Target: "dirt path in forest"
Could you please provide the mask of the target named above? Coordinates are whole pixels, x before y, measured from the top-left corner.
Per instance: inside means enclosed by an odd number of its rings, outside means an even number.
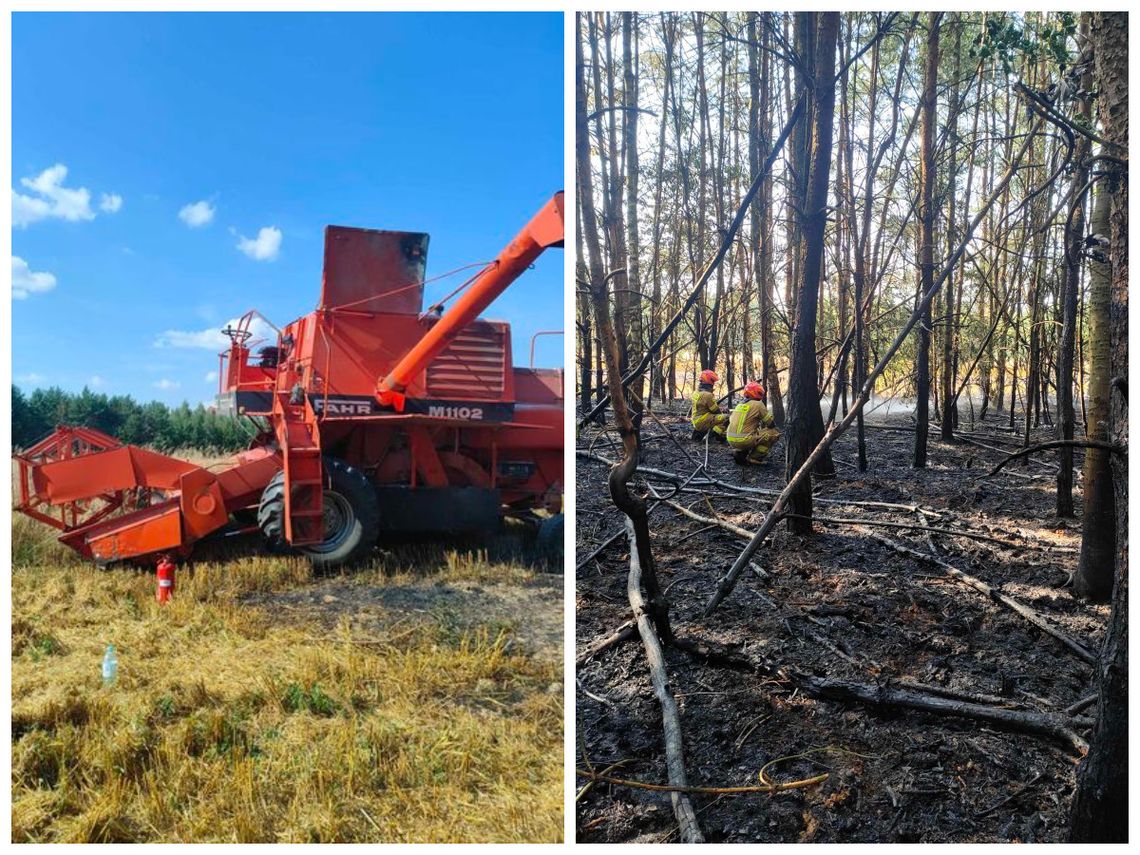
[[[977,721],[812,700],[785,683],[713,666],[674,649],[666,652],[672,686],[680,704],[690,782],[711,787],[753,784],[765,763],[787,757],[768,772],[779,781],[831,772],[824,785],[774,795],[697,796],[694,805],[710,842],[928,842],[1061,841],[1064,837],[1075,766],[1060,746],[1039,737],[992,728]],[[1044,712],[1062,710],[1091,691],[1092,667],[1014,613],[911,556],[899,554],[853,526],[816,526],[813,538],[794,537],[781,524],[722,608],[705,620],[699,611],[745,541],[661,505],[650,518],[658,569],[677,634],[735,647],[811,674],[876,683],[904,679],[944,688],[1001,697],[1008,708]],[[869,472],[856,472],[854,429],[834,449],[837,475],[814,483],[819,498],[919,505],[926,515],[897,509],[818,503],[817,516],[963,529],[1007,541],[1012,545],[883,526],[872,530],[913,549],[929,552],[1030,606],[1087,647],[1098,650],[1109,608],[1078,604],[1062,586],[1076,562],[1080,523],[1056,518],[1053,457],[1013,464],[993,479],[981,478],[1003,455],[977,445],[930,440],[929,469],[917,472],[909,466],[913,438],[906,415],[872,421],[893,429],[868,429]],[[659,707],[653,695],[639,641],[610,649],[579,667],[578,728],[595,769],[619,762],[623,777],[658,783],[666,779]],[[577,837],[584,842],[674,840],[675,826],[667,795],[598,783],[578,802]],[[629,616],[625,588],[629,552],[622,538],[577,573],[577,649],[609,633]],[[606,465],[578,457],[578,560],[619,528],[605,488]],[[714,516],[754,532],[770,500],[711,487],[672,498],[704,517]],[[709,451],[709,469],[726,482],[775,491],[783,486],[783,444],[762,468],[740,469],[722,447]],[[687,476],[694,466],[647,420],[643,464]],[[961,427],[978,442],[1015,450],[1021,441],[995,424]],[[690,442],[680,405],[665,424],[691,455],[703,459],[705,447]],[[616,437],[588,430],[578,440],[597,455],[617,458]],[[1030,780],[1024,792],[994,808]]]

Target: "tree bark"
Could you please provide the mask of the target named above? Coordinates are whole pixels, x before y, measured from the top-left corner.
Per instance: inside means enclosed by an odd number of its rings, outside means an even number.
[[[1073,197],[1070,202],[1072,210],[1065,247],[1065,277],[1062,304],[1062,328],[1058,359],[1057,382],[1058,436],[1061,440],[1072,440],[1074,436],[1075,416],[1073,401],[1075,335],[1078,299],[1081,286],[1081,257],[1083,249],[1085,224],[1084,203],[1089,175],[1088,157],[1091,152],[1089,140],[1082,136],[1078,138],[1074,158],[1075,167],[1072,179]],[[1057,475],[1057,491],[1056,504],[1058,517],[1074,517],[1074,505],[1072,493],[1073,477],[1073,452],[1071,447],[1064,447],[1059,458],[1060,468]],[[1078,115],[1091,126],[1091,96],[1080,99]],[[1081,77],[1081,90],[1091,92],[1094,85],[1092,70],[1090,66]],[[1090,13],[1085,12],[1081,14],[1080,32],[1086,40],[1090,36]]]
[[[1127,473],[1124,461],[1114,457],[1112,467],[1117,510],[1115,572],[1116,580],[1112,611],[1098,670],[1098,710],[1090,751],[1079,769],[1073,804],[1070,839],[1075,842],[1126,842],[1128,838],[1128,697],[1127,671],[1128,551]],[[1114,382],[1111,408],[1112,440],[1118,444],[1127,443],[1127,376],[1128,360],[1127,297],[1128,275],[1127,246],[1127,175],[1115,168],[1111,177],[1112,203],[1110,233],[1111,291],[1110,321],[1111,361],[1113,376],[1125,379],[1123,388]],[[1098,111],[1106,139],[1117,144],[1110,156],[1123,156],[1128,142],[1128,12],[1095,12],[1091,25],[1099,100]]]
[[[934,140],[937,99],[937,77],[941,13],[929,13],[922,104],[922,129],[920,159],[919,236],[919,294],[925,294],[932,287],[934,274],[934,231],[935,213],[933,203],[933,193],[935,177],[935,161]],[[930,344],[932,321],[931,306],[927,304],[918,331],[918,345],[916,363],[916,426],[913,463],[915,468],[925,468],[927,460],[930,386]]]
[[[813,146],[802,227],[802,261],[803,277],[797,300],[796,322],[793,339],[792,364],[788,404],[786,475],[789,479],[802,465],[822,435],[822,417],[816,374],[816,321],[824,249],[835,93],[835,60],[838,36],[839,13],[818,13],[818,27],[810,27],[816,35],[813,71],[814,85],[812,136]],[[812,506],[810,479],[799,486],[791,498],[791,512],[808,519],[789,518],[789,530],[801,534],[810,534]],[[829,459],[820,458],[818,469],[834,471]],[[797,26],[802,15],[797,13]]]
[[[1111,599],[1116,551],[1116,511],[1109,451],[1089,448],[1084,463],[1082,538],[1080,558],[1074,578],[1074,590],[1081,598],[1101,603]],[[1109,440],[1110,348],[1109,328],[1111,277],[1106,247],[1093,250],[1105,260],[1090,259],[1090,284],[1088,305],[1089,337],[1087,348],[1090,367],[1088,382],[1088,438],[1103,441]],[[1099,182],[1090,225],[1093,235],[1108,237],[1110,228],[1109,213],[1111,194],[1106,182]]]

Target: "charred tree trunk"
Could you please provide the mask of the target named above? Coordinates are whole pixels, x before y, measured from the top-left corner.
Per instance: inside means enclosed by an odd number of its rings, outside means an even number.
[[[824,249],[835,93],[835,63],[838,35],[839,13],[817,13],[818,25],[810,27],[815,36],[814,64],[811,68],[814,86],[812,134],[813,146],[802,225],[802,281],[798,296],[793,344],[788,417],[786,473],[789,480],[798,471],[822,437],[822,417],[816,374],[816,320]],[[789,517],[789,529],[800,534],[810,534],[812,507],[810,479],[806,479],[791,497],[791,512],[806,518]],[[802,16],[797,13],[797,27]]]
[[[1128,561],[1127,464],[1122,458],[1112,462],[1117,511],[1115,568],[1116,582],[1112,612],[1098,670],[1099,698],[1097,719],[1088,754],[1078,771],[1077,788],[1074,797],[1070,835],[1072,841],[1126,842],[1128,838],[1128,709],[1127,660]],[[1111,412],[1111,439],[1120,444],[1127,444],[1127,385],[1128,351],[1127,293],[1128,277],[1127,242],[1127,175],[1114,168],[1110,177],[1112,199],[1110,231],[1111,295],[1110,319],[1111,365],[1113,377]],[[1091,28],[1094,48],[1100,117],[1106,139],[1117,144],[1110,148],[1110,157],[1126,157],[1128,136],[1128,12],[1094,13]]]

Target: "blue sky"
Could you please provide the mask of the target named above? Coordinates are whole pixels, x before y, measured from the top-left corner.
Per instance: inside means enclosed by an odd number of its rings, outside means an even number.
[[[251,307],[281,325],[313,309],[319,294],[324,225],[333,224],[431,233],[427,277],[495,255],[563,182],[563,27],[561,14],[24,14],[13,15],[13,379],[24,389],[50,385],[180,403],[213,400],[216,331]],[[533,331],[563,328],[563,254],[555,249],[493,304],[485,316],[512,321],[516,363],[526,364]],[[561,338],[539,338],[536,364],[561,365]],[[428,284],[427,299],[448,293],[461,278]]]

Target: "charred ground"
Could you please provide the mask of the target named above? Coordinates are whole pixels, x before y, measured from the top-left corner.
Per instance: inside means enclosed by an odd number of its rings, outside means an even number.
[[[1058,714],[1095,692],[1092,668],[1062,644],[1005,607],[913,556],[901,554],[867,534],[874,532],[913,549],[929,552],[1022,602],[1092,651],[1101,643],[1109,608],[1080,604],[1064,586],[1076,562],[1081,523],[1055,515],[1054,469],[1047,454],[1012,464],[990,479],[983,476],[1022,441],[997,420],[962,427],[963,441],[946,445],[932,432],[928,469],[911,469],[912,425],[908,416],[876,417],[868,432],[869,472],[856,471],[854,430],[835,445],[836,477],[814,481],[819,499],[916,505],[919,511],[817,502],[816,516],[955,529],[1007,541],[1016,546],[921,530],[817,523],[811,539],[790,535],[782,523],[728,600],[706,620],[699,613],[745,541],[661,504],[650,516],[654,554],[677,636],[726,647],[803,673],[885,686],[908,680],[948,694],[987,696],[994,707]],[[718,665],[675,648],[666,648],[669,677],[681,711],[689,783],[704,786],[753,785],[765,763],[788,757],[766,770],[778,782],[831,773],[821,785],[775,794],[693,796],[706,839],[723,842],[975,842],[1064,840],[1075,777],[1074,749],[1053,740],[964,718],[812,699],[781,678]],[[578,765],[643,782],[666,781],[660,709],[651,690],[641,642],[635,636],[580,663],[577,671]],[[658,841],[677,839],[668,794],[578,778],[577,837],[580,842]],[[626,586],[629,554],[624,534],[576,573],[578,654],[630,618]],[[579,563],[620,528],[606,487],[607,464],[587,455],[617,459],[616,435],[592,428],[579,435],[577,465],[577,550]],[[671,501],[754,532],[770,500],[714,487],[679,493]],[[742,469],[720,445],[708,450],[708,472],[724,482],[777,491],[784,484],[782,442],[763,467]],[[688,477],[694,463],[648,418],[643,429],[643,465]],[[705,458],[678,406],[657,412],[670,433],[695,460]],[[650,478],[659,494],[671,491],[663,481]],[[1079,712],[1074,727],[1088,737]]]

